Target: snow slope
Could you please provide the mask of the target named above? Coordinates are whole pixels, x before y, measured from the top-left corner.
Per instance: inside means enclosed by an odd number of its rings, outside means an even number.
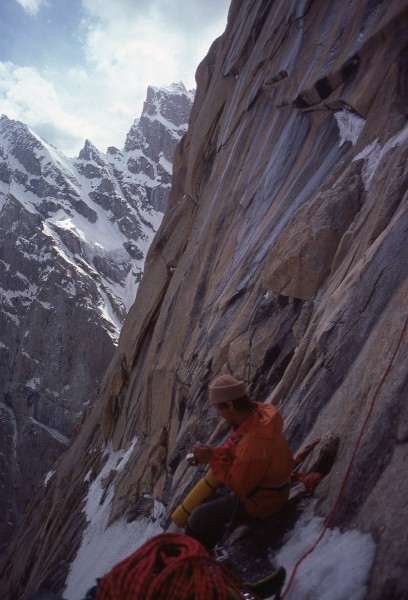
[[[136,439],[126,453],[122,451],[114,452],[109,448],[105,451],[108,455],[108,459],[103,469],[89,488],[84,510],[88,523],[83,535],[81,546],[71,566],[64,593],[67,600],[80,600],[88,589],[94,585],[96,578],[103,576],[117,563],[140,547],[145,541],[162,532],[160,521],[162,514],[162,506],[157,502],[151,517],[129,523],[123,518],[107,526],[114,485],[113,480],[101,504],[103,491],[100,482],[115,468],[118,474],[125,466],[132,452]],[[326,530],[321,541],[300,565],[286,596],[287,600],[307,599],[332,600],[363,600],[366,596],[366,584],[375,552],[375,545],[371,535],[354,530],[342,532],[337,528]],[[297,561],[313,547],[321,532],[324,519],[315,513],[316,500],[306,500],[304,504],[304,510],[293,530],[288,533],[282,547],[276,555],[271,558],[271,570],[275,564],[283,566],[287,570],[286,587]]]

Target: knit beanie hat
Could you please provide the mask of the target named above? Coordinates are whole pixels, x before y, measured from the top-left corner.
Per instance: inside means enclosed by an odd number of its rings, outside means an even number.
[[[246,396],[247,392],[245,384],[231,376],[227,375],[221,375],[213,380],[209,385],[209,393],[210,401],[216,403],[231,401],[238,398]]]

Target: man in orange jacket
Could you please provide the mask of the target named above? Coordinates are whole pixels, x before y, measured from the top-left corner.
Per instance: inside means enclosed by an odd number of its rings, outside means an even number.
[[[224,526],[232,520],[234,527],[255,518],[265,518],[280,511],[288,499],[290,488],[290,476],[293,466],[293,458],[283,432],[283,420],[276,406],[250,401],[244,383],[228,375],[221,375],[211,382],[209,388],[210,400],[218,415],[226,420],[233,430],[225,444],[217,448],[204,445],[195,445],[193,449],[194,462],[210,465],[216,478],[229,489],[230,493],[226,495],[217,493],[212,496],[211,500],[194,509],[188,521],[186,532],[197,539],[208,548],[212,547],[221,539]]]

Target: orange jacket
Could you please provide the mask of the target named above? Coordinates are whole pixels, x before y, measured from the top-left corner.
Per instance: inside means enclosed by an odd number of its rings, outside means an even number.
[[[232,433],[224,445],[218,448],[214,448],[210,464],[216,478],[239,496],[250,514],[255,517],[266,517],[279,511],[285,503],[289,494],[289,485],[278,490],[272,488],[280,488],[288,481],[293,467],[293,458],[283,432],[283,420],[277,408],[270,404],[254,403],[255,409],[254,414],[242,423],[239,428]]]

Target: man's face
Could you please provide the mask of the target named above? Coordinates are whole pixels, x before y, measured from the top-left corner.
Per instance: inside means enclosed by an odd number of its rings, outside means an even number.
[[[236,421],[236,417],[235,410],[231,401],[225,401],[227,402],[217,403],[212,402],[212,405],[215,410],[217,415],[225,420],[229,425],[234,425]]]

